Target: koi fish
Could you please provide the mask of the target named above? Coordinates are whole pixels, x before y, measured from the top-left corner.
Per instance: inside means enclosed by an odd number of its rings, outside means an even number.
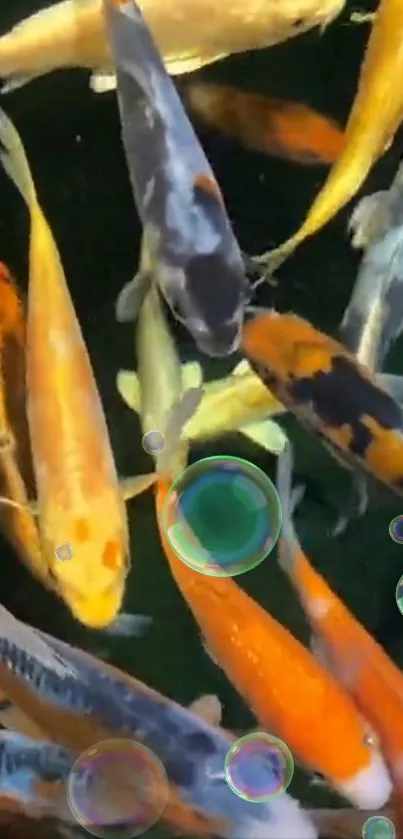
[[[184,0],[175,0],[173,5],[153,0],[140,0],[139,5],[152,32],[170,75],[178,75],[191,72],[234,53],[267,47],[286,40],[314,27],[323,28],[335,18],[344,6],[345,0],[293,0],[280,4],[275,0],[257,0],[247,11],[242,0],[224,0],[219,4],[206,0],[193,0],[191,5]],[[103,0],[64,0],[39,11],[20,22],[0,38],[0,76],[6,79],[7,92],[17,88],[35,78],[58,69],[80,67],[92,70],[91,87],[95,92],[103,92],[116,88],[116,83],[103,12]]]
[[[381,0],[377,14],[369,36],[368,45],[360,73],[358,87],[346,128],[344,148],[331,170],[323,186],[314,201],[304,222],[295,234],[276,249],[257,258],[257,263],[266,265],[269,272],[279,267],[305,239],[317,233],[357,192],[363,184],[372,166],[390,145],[401,122],[403,114],[403,91],[394,81],[403,75],[403,54],[401,47],[403,32],[403,8],[400,0]]]
[[[128,570],[128,527],[123,497],[116,473],[106,422],[88,354],[65,279],[60,257],[49,226],[41,210],[23,146],[16,129],[2,110],[0,116],[1,162],[27,204],[30,216],[29,295],[26,334],[27,369],[27,412],[38,498],[37,510],[44,564],[52,585],[69,607],[76,618],[89,627],[100,628],[108,626],[116,617],[121,607]],[[128,497],[146,489],[155,478],[149,475],[133,479],[125,488]],[[61,546],[68,546],[67,556],[59,557]]]
[[[202,384],[203,372],[199,363],[191,362],[181,365],[156,286],[150,289],[141,305],[135,332],[136,354],[138,365],[137,373],[121,370],[117,377],[117,388],[125,403],[140,416],[143,435],[159,429],[166,441],[166,431],[171,414],[184,391],[189,387],[203,387],[201,401],[178,432],[184,444],[213,438],[230,431],[239,431],[256,444],[276,453],[284,448],[287,438],[279,425],[265,417],[285,410],[273,398],[245,361],[241,362],[227,379]],[[183,469],[183,451],[174,444],[169,455],[171,464],[167,464],[166,443],[162,452],[153,457],[157,473],[167,470],[171,474],[176,475]]]
[[[247,92],[233,87],[196,81],[185,85],[185,101],[196,116],[202,119],[210,126],[227,136],[237,139],[248,148],[277,157],[284,157],[303,164],[333,163],[340,155],[344,142],[344,135],[337,123],[300,103],[286,102],[276,98]]]
[[[198,395],[198,402],[202,399],[203,392],[201,387],[203,374],[199,362],[191,362],[181,365],[163,310],[163,305],[155,284],[150,287],[141,305],[135,329],[135,341],[138,364],[138,376],[120,371],[117,378],[117,386],[120,393],[130,392],[130,400],[135,403],[140,414],[143,434],[158,431],[163,435],[163,450],[155,454],[154,460],[157,473],[167,471],[175,474],[182,469],[178,465],[177,448],[183,427],[190,413],[183,417],[183,423],[168,431],[171,419],[176,413],[178,404],[185,394],[194,390]],[[147,255],[143,245],[140,271],[147,263]],[[182,463],[182,451],[178,460]],[[133,377],[128,383],[127,375]]]
[[[170,487],[169,482],[160,479],[156,485],[157,519],[161,543],[175,580],[202,632],[208,650],[255,715],[261,727],[274,733],[288,744],[296,760],[315,771],[320,771],[338,791],[360,808],[382,806],[388,799],[391,787],[388,774],[380,754],[369,738],[365,725],[350,698],[331,675],[319,665],[308,650],[230,578],[207,577],[193,570],[180,560],[169,544],[163,525],[163,509]]]
[[[149,263],[122,291],[117,304],[118,320],[130,320],[136,317],[140,302],[150,285],[152,276],[174,314],[188,329],[200,350],[211,356],[225,356],[235,351],[240,341],[245,302],[249,291],[242,256],[226,213],[222,196],[214,175],[182,106],[178,93],[165,68],[139,10],[131,0],[118,4],[105,0],[107,26],[117,71],[117,88],[123,143],[134,197],[143,228],[143,236]]]
[[[277,555],[278,561],[296,589],[315,636],[315,646],[321,653],[321,657],[353,698],[361,711],[376,732],[382,753],[388,765],[403,831],[403,673],[393,662],[375,640],[355,618],[322,577],[311,565],[299,543],[293,524],[292,517],[297,495],[292,493],[292,451],[290,445],[280,456],[277,462],[277,487],[282,506],[283,516],[282,534]]]
[[[0,262],[0,428],[1,432],[0,447],[0,500],[0,516],[6,533],[20,558],[42,583],[48,582],[48,576],[44,568],[41,545],[35,519],[28,506],[29,502],[28,490],[32,494],[35,488],[25,404],[25,321],[22,304],[14,281],[5,265]]]
[[[119,737],[132,739],[150,748],[164,765],[169,789],[153,789],[152,807],[163,795],[167,805],[161,817],[165,822],[186,835],[205,836],[215,835],[224,839],[278,839],[296,834],[302,839],[316,839],[316,831],[297,803],[286,793],[275,800],[262,804],[251,803],[234,795],[225,779],[225,758],[235,738],[224,730],[214,727],[200,717],[113,667],[13,619],[1,607],[0,624],[0,685],[10,699],[42,729],[49,740],[76,756],[103,740]],[[273,770],[267,761],[251,758],[251,767],[262,785],[274,783]],[[37,649],[38,642],[54,656],[60,668],[63,662],[71,675],[59,674],[52,668],[51,657],[48,667]],[[20,645],[21,625],[25,643],[27,635],[32,634],[28,647]],[[123,798],[127,793],[124,782],[115,793]],[[115,813],[119,802],[114,802]]]
[[[293,314],[279,314],[272,309],[257,315],[244,326],[242,348],[253,368],[277,399],[306,426],[317,433],[335,457],[345,465],[358,467],[359,471],[353,480],[360,495],[359,515],[364,514],[368,501],[365,474],[374,477],[399,496],[403,496],[403,410],[391,394],[384,389],[383,377],[375,376],[338,342],[318,330],[305,320]],[[346,521],[343,516],[334,532],[341,532]]]
[[[349,226],[353,234],[352,242],[355,247],[364,249],[364,254],[351,298],[342,320],[340,329],[341,341],[355,354],[357,358],[374,372],[382,368],[384,360],[392,344],[399,336],[403,327],[403,164],[401,164],[389,189],[364,197],[359,203],[352,214]]]

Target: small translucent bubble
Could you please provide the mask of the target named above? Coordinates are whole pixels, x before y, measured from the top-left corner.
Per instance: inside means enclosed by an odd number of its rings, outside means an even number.
[[[389,529],[389,534],[393,541],[400,544],[403,544],[403,515],[398,515],[390,522]]]
[[[158,431],[150,431],[143,435],[142,444],[143,448],[148,454],[152,455],[156,455],[160,454],[163,450],[165,445],[164,436]]]
[[[291,782],[294,772],[294,763],[292,755],[286,744],[278,738],[265,732],[254,732],[237,740],[228,752],[225,763],[225,773],[227,782],[231,788],[239,797],[254,803],[261,803],[269,800],[285,792]]]
[[[55,554],[58,559],[62,561],[70,560],[72,558],[74,553],[72,545],[69,543],[63,543],[56,549]]]
[[[395,839],[396,835],[395,827],[392,821],[388,818],[384,816],[373,816],[366,820],[362,829],[362,835],[363,839]]]
[[[207,575],[221,577],[231,577],[247,572],[262,562],[275,546],[281,527],[281,506],[277,492],[273,484],[263,471],[248,461],[234,457],[217,456],[200,460],[186,469],[174,482],[166,499],[163,515],[163,523],[169,543],[179,558],[194,570]]]
[[[167,804],[169,789],[167,778],[164,768],[154,753],[143,745],[131,740],[112,739],[100,742],[86,750],[74,764],[68,780],[68,798],[71,811],[78,824],[94,836],[103,839],[134,839],[149,830],[160,818]]]
[[[396,600],[399,611],[403,614],[403,575],[399,580],[397,584],[396,591]]]

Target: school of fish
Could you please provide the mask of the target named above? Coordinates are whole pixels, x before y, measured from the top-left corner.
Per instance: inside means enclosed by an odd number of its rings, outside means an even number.
[[[337,509],[329,539],[347,538],[352,517],[364,515],[376,505],[376,492],[403,499],[403,378],[384,366],[403,329],[403,163],[381,191],[363,194],[349,215],[350,247],[361,252],[359,270],[335,338],[294,311],[256,305],[259,293],[278,280],[273,274],[307,238],[314,237],[360,191],[377,160],[388,152],[403,119],[403,95],[397,82],[403,71],[403,0],[379,0],[375,10],[347,13],[370,30],[347,125],[305,103],[206,80],[200,71],[235,54],[270,48],[313,30],[311,37],[327,39],[327,27],[345,13],[346,0],[171,0],[62,0],[29,15],[0,36],[1,105],[0,110],[0,165],[27,214],[27,285],[0,261],[0,526],[13,551],[40,585],[68,611],[85,639],[76,647],[28,624],[0,604],[0,837],[40,839],[86,835],[119,836],[126,814],[140,807],[170,835],[211,839],[360,839],[367,818],[385,815],[395,827],[394,839],[403,839],[403,670],[361,623],[304,550],[305,537],[295,520],[307,488],[293,483],[297,425],[329,453],[351,486]],[[120,146],[132,198],[133,236],[139,223],[141,236],[131,280],[122,285],[111,316],[132,331],[133,356],[114,372],[117,392],[131,413],[134,446],[157,432],[163,444],[148,449],[149,469],[120,476],[115,460],[109,417],[62,262],[59,246],[41,201],[35,163],[6,107],[14,91],[52,72],[75,68],[89,70],[91,91],[107,94],[119,121]],[[335,808],[308,805],[294,780],[276,795],[255,801],[234,794],[226,773],[227,754],[242,733],[230,730],[219,695],[195,695],[187,706],[150,686],[89,649],[104,633],[129,639],[141,649],[155,616],[123,611],[128,579],[141,576],[142,559],[127,505],[149,490],[161,557],[196,626],[201,654],[237,693],[255,721],[250,728],[282,739],[311,786],[323,786],[339,798]],[[177,480],[194,460],[194,449],[237,436],[272,474],[281,510],[275,567],[303,611],[312,638],[309,647],[230,576],[201,573],[179,556],[166,528],[167,508],[178,501]],[[248,153],[284,159],[284,165],[330,168],[307,214],[288,241],[259,256],[244,253],[235,231],[231,208],[197,131],[222,134],[224,144],[237,142]],[[70,798],[72,779],[83,785],[88,769],[77,770],[77,760],[105,741],[132,742],[160,760],[161,775],[140,787],[124,765],[103,768],[98,815],[79,822]],[[276,771],[271,762],[251,751],[245,766],[259,789],[275,785]],[[182,330],[189,348],[184,358],[176,334]]]

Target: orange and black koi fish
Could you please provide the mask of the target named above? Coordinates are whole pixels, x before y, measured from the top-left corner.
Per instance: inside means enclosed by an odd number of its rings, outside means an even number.
[[[398,495],[403,497],[403,410],[392,396],[378,384],[378,379],[338,342],[294,314],[280,314],[271,309],[257,315],[244,326],[242,347],[253,368],[278,399],[306,425],[317,432],[339,458],[359,467],[386,485]]]
[[[320,114],[303,104],[283,101],[274,97],[269,97],[213,83],[191,82],[185,86],[185,100],[196,116],[202,118],[207,124],[228,136],[237,139],[248,148],[278,157],[284,157],[303,164],[330,164],[338,158],[342,150],[344,142],[344,134],[336,122]]]

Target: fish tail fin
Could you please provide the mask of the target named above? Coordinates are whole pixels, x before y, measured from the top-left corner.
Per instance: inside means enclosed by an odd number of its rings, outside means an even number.
[[[294,561],[299,545],[293,522],[293,515],[296,508],[302,499],[305,489],[302,485],[293,489],[292,484],[293,456],[292,449],[290,442],[277,457],[276,476],[276,485],[282,509],[282,531],[277,553],[277,557],[280,567],[288,574],[292,573]]]
[[[28,161],[23,144],[18,132],[10,118],[7,116],[3,109],[0,108],[0,142],[2,147],[0,150],[0,159],[4,169],[19,191],[24,199],[30,211],[37,203],[36,190]]]

